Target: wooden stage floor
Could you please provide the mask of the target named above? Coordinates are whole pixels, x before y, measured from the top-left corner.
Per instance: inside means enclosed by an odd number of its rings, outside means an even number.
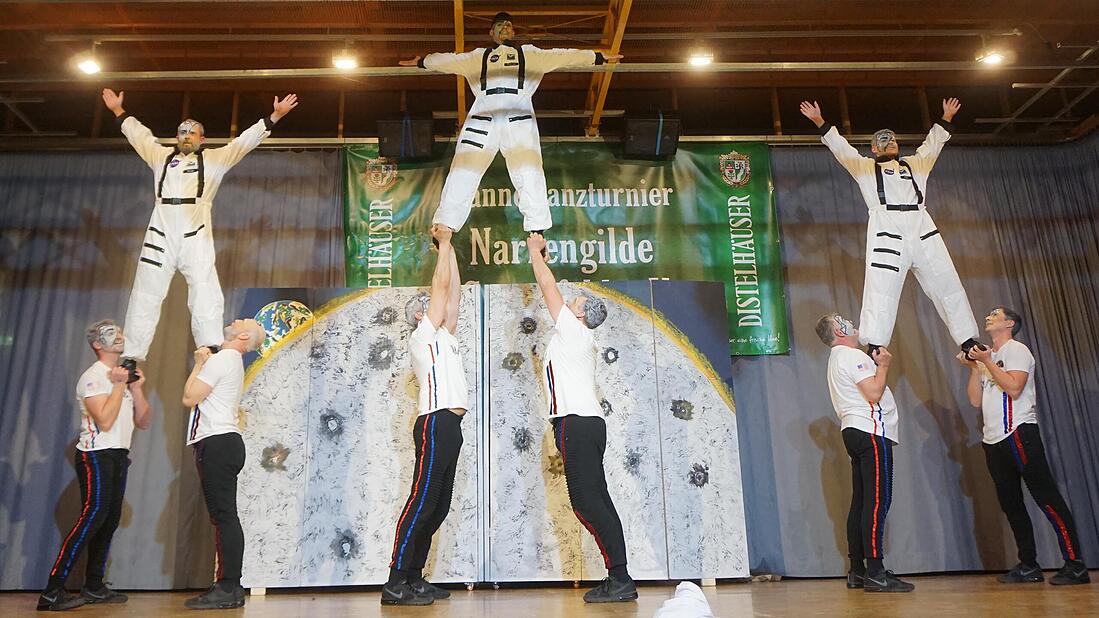
[[[927,576],[906,578],[916,584],[916,591],[906,594],[870,594],[847,590],[841,579],[788,580],[766,583],[733,583],[704,588],[715,615],[721,618],[748,617],[858,616],[939,618],[951,616],[1002,618],[1012,617],[1068,616],[1074,618],[1099,615],[1099,571],[1090,572],[1095,584],[1057,588],[1046,583],[1008,586],[997,583],[994,575]],[[126,605],[80,607],[66,615],[93,617],[247,616],[269,618],[354,616],[358,618],[408,616],[428,618],[541,617],[650,617],[675,588],[667,584],[644,584],[638,602],[595,606],[582,602],[583,589],[560,587],[481,589],[469,592],[462,588],[452,590],[452,598],[427,607],[380,607],[378,591],[327,589],[303,592],[273,591],[262,597],[249,597],[245,609],[199,613],[184,609],[181,603],[194,593],[178,592],[135,592]],[[43,615],[34,611],[37,593],[0,593],[0,617]]]

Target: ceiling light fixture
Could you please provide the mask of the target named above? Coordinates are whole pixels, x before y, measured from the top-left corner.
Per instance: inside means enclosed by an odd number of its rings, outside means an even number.
[[[996,66],[1008,63],[1013,60],[1013,54],[1009,51],[1003,49],[989,44],[988,37],[982,36],[982,44],[980,49],[975,58],[978,63],[987,66]]]
[[[688,61],[690,65],[697,67],[707,66],[713,63],[714,59],[714,55],[711,49],[701,46],[697,46],[691,53]]]
[[[99,73],[102,69],[101,65],[96,58],[96,48],[99,42],[93,42],[91,50],[77,55],[74,59],[75,66],[84,74],[91,75]]]
[[[351,70],[357,68],[359,65],[357,56],[352,48],[346,47],[335,52],[332,57],[332,63],[335,68],[342,70]]]
[[[990,50],[982,50],[982,52],[977,55],[976,60],[982,64],[992,66],[1003,64],[1007,58],[1001,51],[989,49]]]

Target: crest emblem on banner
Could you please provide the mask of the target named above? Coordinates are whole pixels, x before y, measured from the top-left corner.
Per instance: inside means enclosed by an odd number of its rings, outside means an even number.
[[[379,190],[385,190],[393,186],[397,180],[398,172],[396,162],[391,159],[381,157],[366,160],[363,176],[367,184],[372,187]]]
[[[738,188],[746,186],[750,180],[751,176],[750,161],[748,156],[734,151],[727,154],[723,154],[719,156],[719,169],[723,181],[729,186]]]

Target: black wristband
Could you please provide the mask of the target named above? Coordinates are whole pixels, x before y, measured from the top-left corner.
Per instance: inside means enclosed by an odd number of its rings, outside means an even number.
[[[129,117],[130,117],[130,114],[126,112],[122,112],[124,113],[118,117],[117,115],[115,120],[118,125],[121,126],[124,121]]]
[[[263,120],[265,127],[268,132],[272,131],[275,125],[275,121],[271,120],[270,116],[266,116],[261,120]]]
[[[832,128],[834,126],[826,121],[820,128],[819,126],[818,130],[820,135],[822,136],[826,135]]]
[[[934,124],[938,124],[940,126],[949,133],[953,133],[955,131],[955,127],[953,123],[940,118],[936,120]]]
[[[420,57],[417,61],[417,66],[422,69],[426,69],[426,67],[424,63],[424,57]]]
[[[594,63],[596,66],[601,65],[606,63],[606,60],[602,52],[596,51],[595,54],[595,61]]]

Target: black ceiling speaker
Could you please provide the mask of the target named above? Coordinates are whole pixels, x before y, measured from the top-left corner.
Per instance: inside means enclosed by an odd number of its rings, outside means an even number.
[[[625,118],[624,139],[624,153],[627,158],[664,159],[674,157],[677,150],[680,127],[678,115],[657,111],[655,112],[628,112]]]
[[[431,116],[414,116],[406,114],[397,118],[378,120],[377,125],[379,140],[379,156],[400,160],[412,160],[425,159],[431,157],[434,141],[434,124]]]

